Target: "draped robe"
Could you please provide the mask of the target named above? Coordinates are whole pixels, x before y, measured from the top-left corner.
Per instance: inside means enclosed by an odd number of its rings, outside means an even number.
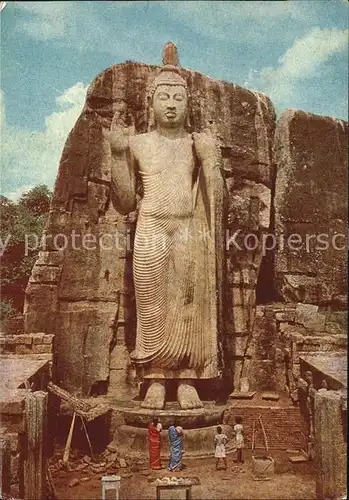
[[[133,269],[137,314],[137,326],[136,347],[131,356],[144,378],[214,378],[218,376],[218,340],[221,299],[222,268],[224,247],[223,206],[224,182],[219,166],[219,157],[211,158],[199,164],[190,135],[183,139],[172,139],[162,138],[154,144],[149,134],[135,136],[135,151],[144,192],[138,215],[133,256]],[[167,164],[161,164],[161,153],[167,148],[173,148],[174,154]]]
[[[154,470],[161,469],[161,462],[160,458],[161,446],[161,430],[151,422],[148,427],[148,443],[149,453],[150,467]]]
[[[168,469],[172,471],[178,471],[182,469],[183,443],[183,436],[178,432],[177,428],[173,425],[171,425],[168,430],[169,441],[170,449],[170,458],[169,462]]]

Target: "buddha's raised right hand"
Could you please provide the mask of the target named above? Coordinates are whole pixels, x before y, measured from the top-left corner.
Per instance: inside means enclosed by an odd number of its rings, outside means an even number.
[[[117,123],[119,116],[118,112],[114,115],[108,135],[108,139],[110,144],[111,152],[119,155],[124,153],[129,147],[129,136],[134,134],[134,126],[128,127],[123,127]]]

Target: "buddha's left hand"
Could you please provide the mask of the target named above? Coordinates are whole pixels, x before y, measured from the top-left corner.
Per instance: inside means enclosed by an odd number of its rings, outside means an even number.
[[[199,159],[203,162],[209,159],[213,159],[217,153],[217,145],[215,140],[209,129],[205,129],[205,131],[201,133],[195,133],[197,132],[192,133],[192,136],[196,153]]]

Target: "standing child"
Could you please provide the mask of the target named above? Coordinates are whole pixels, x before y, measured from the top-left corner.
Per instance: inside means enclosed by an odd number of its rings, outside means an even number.
[[[240,463],[244,463],[243,456],[244,439],[243,432],[242,418],[238,415],[235,419],[235,423],[234,428],[235,438],[237,453],[237,460],[234,462]]]
[[[216,469],[217,471],[218,469],[218,465],[221,458],[223,459],[224,469],[227,469],[226,454],[225,446],[228,440],[226,435],[222,432],[222,427],[218,425],[217,430],[217,434],[216,434],[214,439],[215,447]]]

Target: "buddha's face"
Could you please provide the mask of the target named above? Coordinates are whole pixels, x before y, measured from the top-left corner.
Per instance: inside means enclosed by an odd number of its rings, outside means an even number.
[[[186,89],[179,85],[159,85],[156,90],[153,97],[153,107],[155,118],[157,125],[167,128],[178,128],[183,127],[186,119],[187,113],[188,99]]]

